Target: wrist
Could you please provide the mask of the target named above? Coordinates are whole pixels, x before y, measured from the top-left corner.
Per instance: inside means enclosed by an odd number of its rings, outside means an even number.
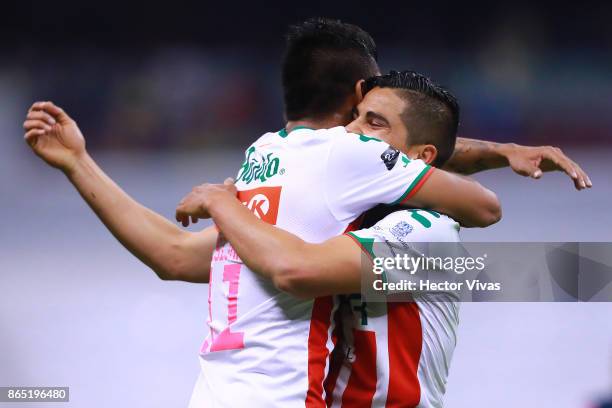
[[[61,169],[62,172],[69,178],[73,177],[80,172],[94,160],[88,155],[87,151],[83,150],[82,152],[76,153],[69,159]]]
[[[227,199],[229,195],[225,193],[219,193],[215,194],[210,194],[206,196],[202,203],[202,208],[203,212],[208,212],[212,218],[215,218],[218,214],[226,205]]]
[[[514,143],[498,143],[494,148],[497,154],[495,156],[497,167],[505,167],[509,165],[510,161],[510,157],[516,152],[518,145]]]

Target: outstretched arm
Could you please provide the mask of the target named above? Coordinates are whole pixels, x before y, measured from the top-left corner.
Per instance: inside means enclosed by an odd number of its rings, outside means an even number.
[[[25,139],[35,153],[50,165],[62,170],[84,199],[109,230],[126,249],[155,271],[161,279],[208,282],[211,258],[217,236],[216,230],[212,227],[197,233],[185,232],[165,218],[135,201],[110,179],[88,154],[85,148],[85,141],[76,123],[60,108],[49,102],[39,102],[34,104],[28,112],[24,127],[26,131]]]
[[[204,218],[212,217],[222,234],[231,244],[241,259],[256,273],[271,280],[278,289],[301,298],[307,298],[335,294],[360,292],[361,288],[361,251],[351,238],[344,236],[336,237],[320,244],[307,243],[295,235],[262,221],[236,199],[234,186],[229,183],[225,185],[216,185],[206,184],[195,188],[181,202],[177,208],[176,219],[183,222],[191,217]]]
[[[573,181],[576,189],[580,190],[592,186],[592,182],[580,166],[564,154],[559,148],[550,146],[541,146],[537,147],[523,146],[512,143],[500,143],[464,138],[457,138],[455,149],[454,153],[443,167],[443,169],[463,174],[471,174],[486,170],[510,166],[517,174],[537,179],[541,177],[543,172],[550,171],[564,171]]]

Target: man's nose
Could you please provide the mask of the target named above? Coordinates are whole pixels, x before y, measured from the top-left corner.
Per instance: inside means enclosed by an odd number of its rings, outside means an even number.
[[[360,134],[361,132],[362,134],[360,126],[355,122],[357,121],[354,121],[352,122],[346,126],[346,129],[348,132]]]

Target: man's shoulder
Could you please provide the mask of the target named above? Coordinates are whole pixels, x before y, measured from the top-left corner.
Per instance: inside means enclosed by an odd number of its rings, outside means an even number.
[[[384,143],[384,141],[378,138],[348,131],[344,126],[338,126],[330,128],[323,128],[315,129],[302,126],[297,126],[289,132],[284,129],[279,132],[280,135],[291,140],[296,139],[291,136],[295,136],[308,134],[309,137],[322,138],[331,141],[340,141],[348,143],[356,143],[361,144],[369,142],[379,142]]]
[[[346,131],[343,126],[339,126],[332,128],[316,129],[303,126],[297,126],[288,131],[284,128],[280,130],[267,132],[254,141],[250,147],[258,147],[274,145],[293,145],[310,144],[314,142],[331,142],[340,138],[344,139],[348,135],[354,135],[354,137],[359,137],[359,135],[355,135]]]
[[[431,242],[454,241],[458,241],[459,224],[453,219],[443,214],[431,210],[413,209],[404,209],[395,211],[387,215],[375,224],[365,230],[370,234],[383,237],[387,240],[395,241],[430,240]]]
[[[380,143],[385,146],[384,141],[378,138],[356,133],[348,132],[344,126],[338,126],[330,128],[326,128],[316,129],[303,126],[298,126],[288,131],[284,129],[276,131],[266,132],[255,141],[251,146],[257,146],[263,143],[268,143],[272,142],[281,143],[307,143],[316,140],[339,143],[347,145],[353,144],[359,146],[366,144],[370,146]]]
[[[275,142],[281,142],[282,138],[281,134],[282,130],[278,131],[273,131],[267,132],[262,135],[253,142],[248,148],[256,148],[265,146]]]

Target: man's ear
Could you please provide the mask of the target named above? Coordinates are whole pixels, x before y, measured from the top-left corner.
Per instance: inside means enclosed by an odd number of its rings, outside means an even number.
[[[363,85],[365,82],[366,81],[362,79],[358,81],[357,81],[355,85],[355,94],[357,102],[358,105],[363,99]]]
[[[419,146],[418,150],[418,154],[416,158],[419,159],[423,160],[425,163],[430,164],[434,162],[437,157],[438,153],[437,149],[435,146],[430,144],[425,144],[427,145],[423,145]]]

